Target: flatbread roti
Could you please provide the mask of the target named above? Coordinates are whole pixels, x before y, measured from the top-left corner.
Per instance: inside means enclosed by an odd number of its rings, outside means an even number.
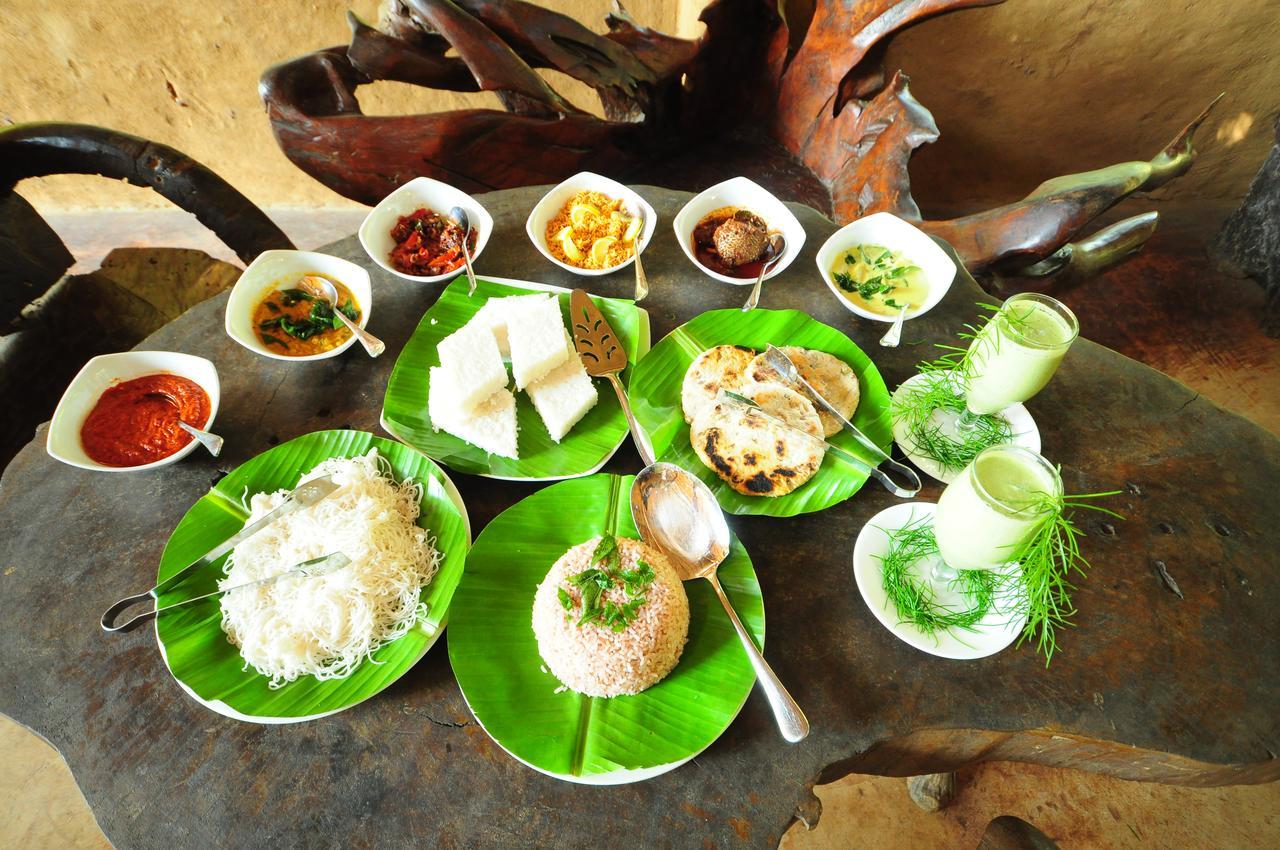
[[[701,461],[737,492],[745,495],[777,497],[791,492],[809,480],[821,465],[825,450],[819,441],[807,438],[737,405],[714,401],[701,409],[691,426],[690,435],[692,446]],[[822,424],[811,403],[797,392],[778,382],[748,382],[735,392],[753,400],[768,414],[815,437],[822,437]]]
[[[738,391],[744,381],[745,371],[757,354],[754,349],[733,345],[721,345],[703,351],[692,363],[684,376],[681,398],[685,421],[691,423],[702,409],[713,405],[720,390]]]
[[[848,364],[831,354],[820,351],[788,346],[780,349],[796,366],[801,376],[846,419],[851,419],[858,406],[860,398],[859,378]],[[781,376],[765,360],[765,355],[761,354],[753,359],[746,372],[748,378],[757,382],[782,381]],[[824,437],[839,433],[842,427],[838,419],[823,409],[816,409],[822,425]]]

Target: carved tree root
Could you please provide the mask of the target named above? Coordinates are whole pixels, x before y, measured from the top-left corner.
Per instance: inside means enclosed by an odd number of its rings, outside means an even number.
[[[617,3],[606,36],[596,35],[570,18],[519,0],[388,0],[379,32],[353,18],[351,45],[330,48],[272,67],[263,76],[262,93],[277,141],[293,163],[346,197],[373,204],[411,178],[427,174],[471,191],[556,182],[585,167],[623,177],[692,150],[716,159],[716,144],[734,144],[743,126],[765,119],[775,141],[824,186],[837,221],[884,210],[919,221],[906,167],[913,150],[939,137],[931,113],[911,96],[906,75],[884,69],[885,48],[894,33],[927,17],[1003,0],[818,0],[802,45],[787,61],[788,27],[771,0],[712,0],[700,14],[707,32],[695,42],[672,37],[638,26]],[[948,221],[921,222],[922,228],[952,243],[969,268],[1008,280],[1071,281],[1131,255],[1153,231],[1155,220],[1144,220],[1070,244],[1092,220],[1135,191],[1159,187],[1190,169],[1195,153],[1191,138],[1208,113],[1207,108],[1156,157],[1047,181],[1018,203]],[[360,86],[382,78],[457,91],[493,91],[508,111],[474,109],[415,116],[363,116],[354,92]],[[607,118],[592,117],[564,99],[534,71],[539,67],[556,69],[595,88]],[[773,104],[772,115],[762,115],[761,104]]]
[[[957,792],[956,775],[954,772],[911,777],[907,781],[908,794],[913,802],[925,812],[933,813],[941,810],[953,801]]]

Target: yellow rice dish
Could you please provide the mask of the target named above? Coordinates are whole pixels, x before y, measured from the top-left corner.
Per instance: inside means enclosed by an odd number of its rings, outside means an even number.
[[[569,265],[584,269],[597,270],[613,268],[634,256],[640,233],[640,219],[625,210],[622,201],[597,192],[583,191],[575,194],[548,223],[545,236],[548,249],[555,258]]]

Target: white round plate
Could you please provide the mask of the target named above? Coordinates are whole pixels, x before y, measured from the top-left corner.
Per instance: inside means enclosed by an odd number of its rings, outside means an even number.
[[[884,591],[881,559],[888,551],[892,532],[922,520],[932,523],[936,505],[932,503],[910,502],[895,505],[878,513],[863,527],[856,540],[853,556],[853,569],[859,590],[865,602],[877,619],[896,637],[915,648],[929,654],[949,659],[970,660],[993,655],[1010,645],[1021,633],[1026,621],[1025,614],[1015,614],[1007,609],[1008,596],[998,594],[992,609],[983,620],[971,629],[954,629],[929,635],[913,625],[901,622],[897,610]],[[944,591],[939,597],[944,603],[948,601]],[[927,571],[931,565],[925,563],[922,568]]]
[[[1007,407],[998,414],[1009,423],[1013,434],[1012,444],[1039,453],[1041,449],[1041,438],[1037,425],[1025,405],[1019,403]],[[893,421],[893,434],[895,443],[907,458],[924,473],[944,483],[949,483],[959,474],[960,470],[952,470],[944,466],[930,456],[914,451],[915,444],[907,439],[905,428]],[[920,384],[931,379],[927,374],[916,374],[894,390],[894,396],[904,388]],[[935,420],[946,429],[954,426],[955,418],[946,412],[941,413],[935,412]]]

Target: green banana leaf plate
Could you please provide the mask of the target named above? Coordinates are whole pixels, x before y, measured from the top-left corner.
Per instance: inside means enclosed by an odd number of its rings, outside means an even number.
[[[886,452],[891,444],[890,396],[882,377],[868,356],[843,333],[797,310],[751,310],[727,309],[707,312],[680,326],[656,344],[636,367],[629,394],[637,420],[650,438],[656,459],[674,463],[696,474],[713,490],[722,508],[732,513],[785,517],[824,510],[853,496],[869,478],[866,472],[828,454],[812,479],[790,493],[779,497],[750,497],[737,493],[701,462],[691,445],[689,425],[684,421],[681,400],[683,378],[696,356],[716,345],[737,344],[764,351],[767,345],[796,346],[828,352],[846,362],[858,376],[861,396],[852,423]],[[878,461],[845,430],[827,440],[876,466]]]
[[[478,722],[499,746],[524,764],[555,778],[586,784],[606,785],[640,781],[673,769],[701,753],[727,729],[751,692],[756,677],[733,627],[707,581],[684,582],[691,614],[688,641],[677,667],[664,680],[637,695],[595,699],[565,689],[544,667],[530,621],[535,590],[552,565],[567,549],[607,530],[619,536],[639,537],[628,510],[632,476],[600,474],[547,486],[504,511],[483,530],[468,556],[467,569],[454,599],[448,644],[450,660],[463,695]],[[747,553],[736,538],[718,574],[742,621],[761,647],[764,639],[764,611],[758,581]]]
[[[628,425],[617,399],[607,384],[597,384],[599,402],[557,443],[552,440],[527,394],[517,391],[518,460],[492,455],[446,432],[435,430],[428,414],[429,368],[439,365],[438,342],[467,323],[490,298],[550,291],[558,296],[568,329],[570,290],[549,285],[499,278],[479,278],[475,294],[469,298],[466,276],[459,276],[444,290],[436,303],[427,311],[397,359],[389,379],[381,419],[382,427],[390,434],[453,470],[506,480],[556,480],[593,474],[609,460],[628,435]],[[649,314],[629,300],[592,296],[594,301],[622,341],[631,365],[650,349]],[[621,376],[625,385],[634,366],[628,366]]]
[[[327,458],[363,455],[373,447],[390,462],[397,479],[414,478],[424,486],[418,525],[431,531],[443,556],[436,576],[421,592],[429,614],[404,636],[384,646],[345,679],[320,681],[308,676],[272,690],[268,678],[246,668],[242,657],[220,628],[221,610],[217,599],[196,603],[156,618],[156,633],[161,653],[172,675],[190,696],[221,715],[251,722],[269,724],[300,722],[333,714],[372,697],[401,677],[425,654],[443,632],[453,596],[463,571],[470,538],[469,519],[454,485],[432,460],[404,445],[360,431],[334,430],[309,433],[270,449],[236,468],[191,507],[172,533],[161,558],[156,581],[163,581],[241,529],[248,515],[245,502],[250,494],[296,488],[302,475]],[[225,559],[221,559],[159,597],[159,606],[215,590]]]

